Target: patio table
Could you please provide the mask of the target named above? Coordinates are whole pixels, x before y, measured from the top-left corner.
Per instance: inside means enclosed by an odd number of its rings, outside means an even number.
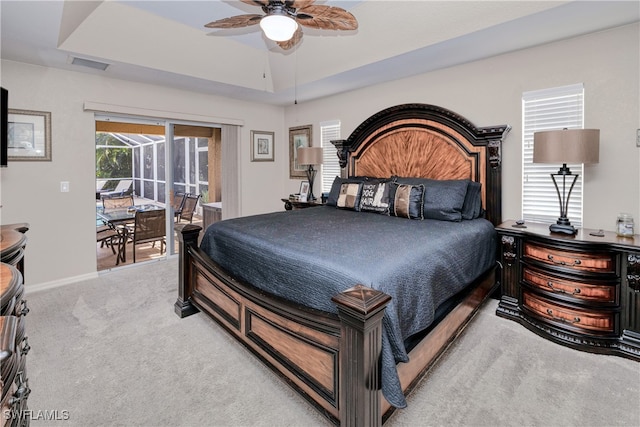
[[[116,265],[119,265],[120,261],[126,262],[126,245],[128,237],[128,228],[125,224],[132,223],[135,219],[136,212],[165,209],[164,206],[153,204],[143,204],[121,209],[105,209],[101,206],[96,206],[96,212],[97,218],[114,229],[119,233],[120,237],[118,245]]]

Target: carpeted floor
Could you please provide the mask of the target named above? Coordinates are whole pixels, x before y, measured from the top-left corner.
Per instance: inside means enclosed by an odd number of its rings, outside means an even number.
[[[330,424],[277,377],[257,362],[249,352],[229,338],[218,326],[201,313],[181,320],[172,312],[177,293],[177,258],[146,263],[102,274],[99,278],[26,295],[31,312],[27,316],[27,332],[32,349],[27,358],[29,382],[32,391],[29,401],[34,426],[326,426]],[[569,349],[544,340],[517,324],[495,316],[496,300],[491,300],[479,313],[462,335],[439,361],[408,399],[409,407],[396,412],[389,421],[389,426],[640,426],[640,363],[617,357],[590,354]],[[43,420],[45,411],[58,416],[56,420]]]

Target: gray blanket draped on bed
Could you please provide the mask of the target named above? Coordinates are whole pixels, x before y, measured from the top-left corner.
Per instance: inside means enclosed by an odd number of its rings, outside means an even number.
[[[434,319],[434,313],[439,304],[462,289],[495,263],[496,238],[493,224],[483,219],[455,222],[428,220],[413,220],[377,214],[343,210],[325,206],[238,218],[215,223],[205,233],[200,248],[231,274],[257,287],[300,304],[328,312],[337,313],[332,296],[357,284],[362,284],[389,294],[392,298],[383,320],[382,365],[382,391],[386,399],[396,407],[406,407],[395,364],[409,360],[402,341],[429,326]]]

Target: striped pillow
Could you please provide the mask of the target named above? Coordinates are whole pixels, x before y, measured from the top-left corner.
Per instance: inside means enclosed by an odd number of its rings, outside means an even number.
[[[424,185],[422,184],[415,185],[407,184],[400,184],[393,182],[395,183],[391,183],[390,194],[390,215],[412,219],[424,219],[423,207],[424,201]]]

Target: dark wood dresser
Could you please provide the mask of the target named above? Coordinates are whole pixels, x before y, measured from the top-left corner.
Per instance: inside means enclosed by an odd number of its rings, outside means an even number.
[[[27,401],[30,391],[27,374],[26,357],[30,349],[26,334],[25,317],[29,311],[24,295],[23,273],[24,269],[24,251],[27,239],[24,234],[28,229],[28,225],[20,224],[15,227],[5,226],[1,227],[0,250],[1,257],[0,270],[0,294],[1,298],[0,315],[0,380],[2,390],[1,394],[2,426],[28,426],[30,422]]]
[[[501,298],[496,315],[517,321],[541,336],[558,343],[581,350],[597,353],[616,354],[640,361],[640,234],[633,237],[618,237],[615,233],[598,230],[582,229],[574,236],[549,232],[548,224],[528,223],[521,227],[513,221],[508,221],[497,227],[499,238],[499,258],[502,266],[501,279]]]

